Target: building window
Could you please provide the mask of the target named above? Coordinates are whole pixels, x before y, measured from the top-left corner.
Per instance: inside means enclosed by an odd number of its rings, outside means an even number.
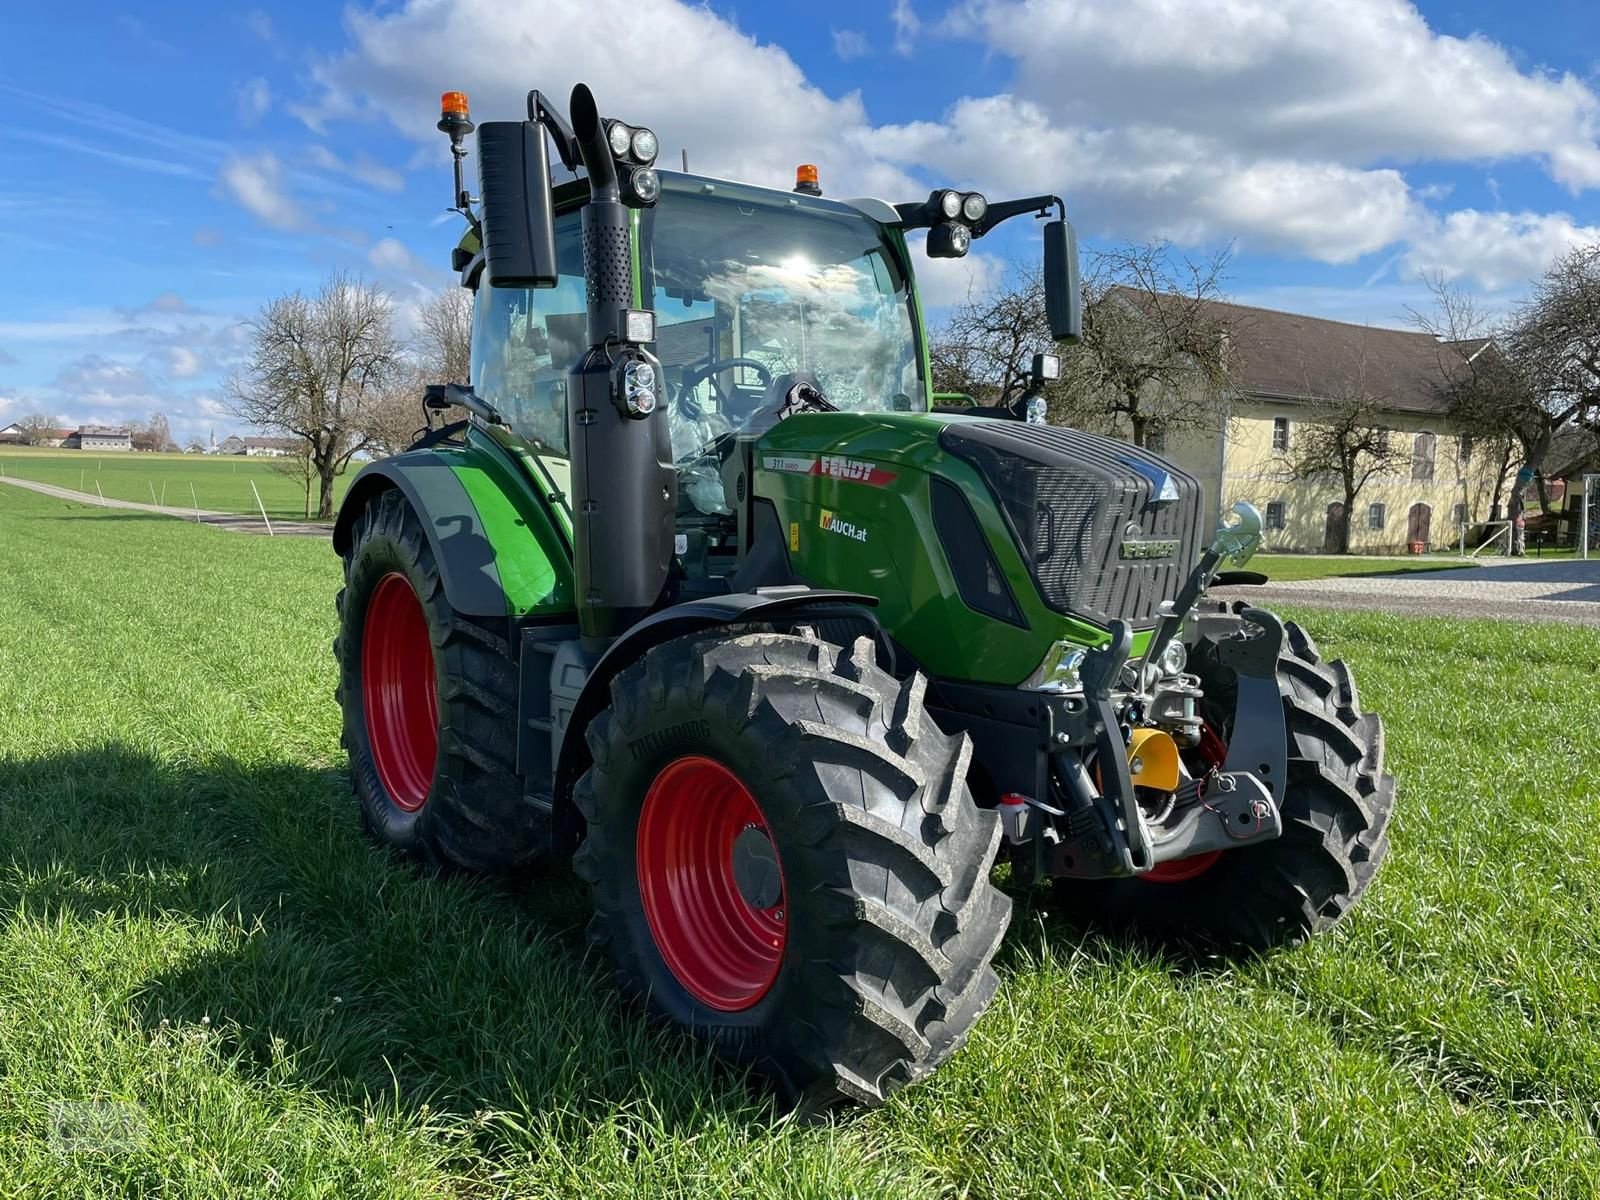
[[[1464,434],[1459,436],[1458,454],[1460,463],[1464,466],[1470,462],[1474,447],[1472,435]]]
[[[1155,453],[1165,453],[1166,449],[1165,425],[1159,420],[1154,420],[1146,427],[1145,448]]]
[[[1285,526],[1285,504],[1281,501],[1273,501],[1266,504],[1265,527],[1268,530],[1283,530]]]
[[[1368,530],[1382,530],[1386,522],[1386,507],[1384,503],[1373,503],[1369,505],[1368,520]]]
[[[1456,502],[1453,508],[1452,517],[1452,521],[1458,527],[1467,524],[1467,506],[1465,502]]]
[[[1284,417],[1273,418],[1272,447],[1274,451],[1288,451],[1290,443],[1290,429],[1289,420]]]
[[[1416,435],[1413,445],[1412,466],[1412,480],[1417,481],[1430,481],[1434,479],[1435,465],[1436,437],[1432,432],[1421,432]]]

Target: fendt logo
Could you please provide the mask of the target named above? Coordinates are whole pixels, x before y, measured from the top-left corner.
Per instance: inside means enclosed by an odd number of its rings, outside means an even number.
[[[820,528],[826,532],[849,538],[861,543],[866,542],[868,531],[864,528],[838,518],[831,510],[821,510]]]
[[[896,473],[882,469],[869,461],[827,454],[816,458],[778,455],[763,456],[763,466],[768,470],[797,474],[819,475],[831,478],[881,487],[893,482],[897,477]]]
[[[1142,560],[1161,559],[1174,557],[1179,551],[1180,539],[1146,538],[1142,537],[1142,531],[1137,524],[1130,523],[1124,531],[1124,536],[1119,545],[1119,552],[1122,559]]]

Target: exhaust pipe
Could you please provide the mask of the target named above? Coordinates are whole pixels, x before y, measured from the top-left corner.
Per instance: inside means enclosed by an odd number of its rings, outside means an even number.
[[[634,296],[630,210],[622,203],[616,167],[592,92],[582,83],[573,89],[570,105],[572,127],[589,183],[590,197],[581,214],[589,349],[569,373],[568,413],[577,604],[581,631],[586,648],[597,652],[662,602],[672,563],[677,490],[659,363],[647,350],[627,340],[627,318]]]

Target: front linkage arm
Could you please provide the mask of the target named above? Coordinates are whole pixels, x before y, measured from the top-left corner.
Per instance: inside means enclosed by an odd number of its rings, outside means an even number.
[[[1269,612],[1248,608],[1236,614],[1224,611],[1203,614],[1197,623],[1198,638],[1215,643],[1218,658],[1237,678],[1235,709],[1225,764],[1194,784],[1198,801],[1177,824],[1157,838],[1142,813],[1127,762],[1125,734],[1112,695],[1130,655],[1132,629],[1123,621],[1113,621],[1109,644],[1087,653],[1080,672],[1083,694],[1051,697],[1041,707],[1042,736],[1066,809],[1035,803],[1048,818],[1035,861],[1052,875],[1097,878],[1137,875],[1160,863],[1279,837],[1283,829],[1276,797],[1281,792],[1287,769],[1287,733],[1277,668],[1284,641],[1284,624]],[[1260,541],[1261,521],[1254,507],[1242,503],[1234,506],[1235,522],[1221,528],[1154,632],[1138,673],[1142,685],[1146,667],[1177,634],[1224,561],[1246,562]],[[1092,743],[1100,776],[1098,788],[1085,767],[1078,748]]]

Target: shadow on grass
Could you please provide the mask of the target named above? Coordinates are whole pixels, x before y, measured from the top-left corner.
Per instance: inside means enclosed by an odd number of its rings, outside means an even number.
[[[565,874],[512,884],[422,876],[363,839],[342,771],[214,759],[201,765],[168,765],[124,745],[0,763],[0,837],[12,865],[0,874],[0,908],[20,916],[93,922],[126,917],[156,930],[150,974],[128,1001],[131,1018],[145,1026],[207,1022],[233,1044],[242,1067],[270,1079],[301,1082],[357,1108],[371,1104],[468,1116],[482,1111],[513,1114],[512,1129],[538,1119],[604,1121],[621,1109],[647,1109],[667,1127],[702,1128],[713,1117],[770,1126],[774,1106],[688,1040],[652,1026],[616,1000],[607,966],[585,955],[586,896]]]

